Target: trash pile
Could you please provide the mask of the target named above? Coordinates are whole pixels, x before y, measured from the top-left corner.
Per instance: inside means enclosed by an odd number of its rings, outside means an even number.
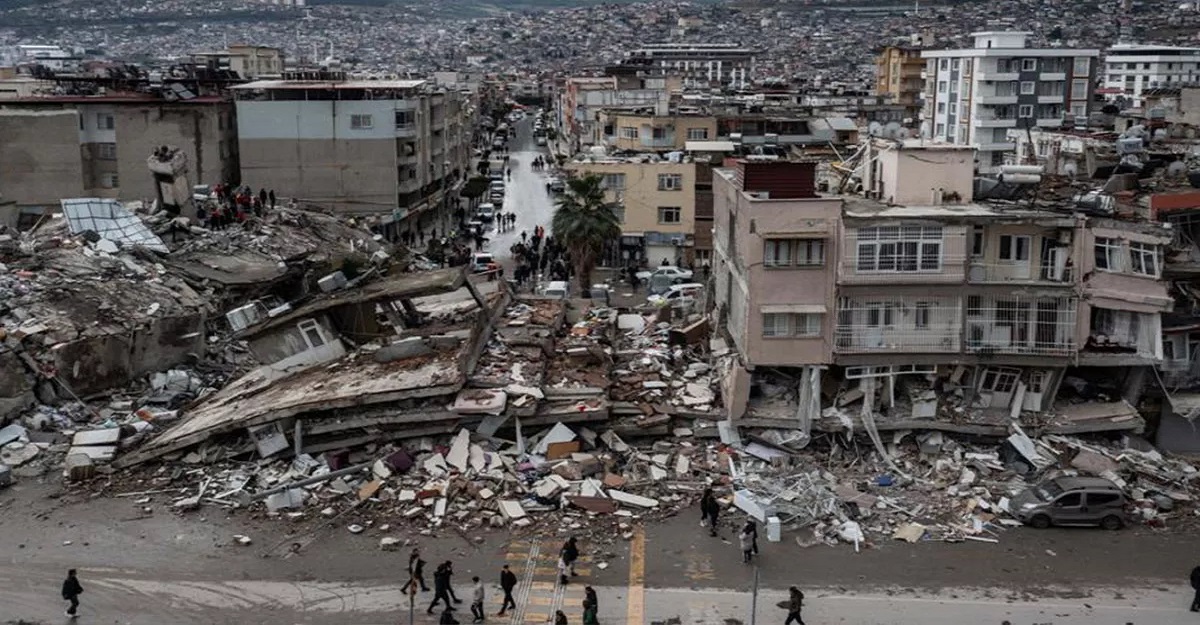
[[[678,410],[706,413],[714,410],[716,401],[715,382],[709,374],[712,368],[697,347],[689,344],[687,337],[666,321],[654,322],[656,315],[622,314],[617,319],[618,328],[623,331],[616,349],[616,364],[613,373],[614,383],[610,391],[612,400],[632,402],[644,413],[648,415],[655,413],[675,414]]]

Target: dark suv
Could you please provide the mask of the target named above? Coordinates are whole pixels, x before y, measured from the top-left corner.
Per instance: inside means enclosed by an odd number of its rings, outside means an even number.
[[[1017,519],[1035,528],[1044,529],[1052,525],[1067,526],[1083,525],[1115,530],[1122,528],[1126,522],[1127,499],[1117,485],[1107,479],[1092,477],[1059,477],[1047,480],[1022,492],[1011,501],[1010,510]]]

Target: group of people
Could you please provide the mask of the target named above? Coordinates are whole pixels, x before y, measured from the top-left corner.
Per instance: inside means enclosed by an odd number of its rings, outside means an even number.
[[[524,286],[526,282],[535,279],[539,275],[544,279],[566,281],[572,276],[567,250],[552,237],[548,237],[543,226],[537,226],[531,236],[526,232],[521,232],[521,240],[509,249],[518,264],[513,276],[518,289]]]
[[[531,166],[534,171],[542,171],[546,168],[547,164],[543,156],[538,155],[532,162]]]
[[[516,214],[512,212],[508,213],[500,213],[496,215],[495,220],[496,228],[497,232],[507,232],[516,228]]]
[[[439,564],[433,575],[434,597],[426,612],[431,615],[440,603],[443,607],[439,620],[440,625],[456,625],[460,622],[455,618],[456,604],[462,603],[455,593],[451,583],[453,564],[448,560]],[[424,575],[425,560],[421,558],[419,549],[415,548],[410,552],[407,569],[409,578],[400,590],[414,601],[419,587],[421,593],[430,591],[425,582]],[[569,583],[570,577],[576,576],[575,564],[580,555],[577,539],[571,536],[560,549],[558,568],[561,585]],[[513,594],[518,582],[516,575],[506,563],[500,569],[499,584],[504,594],[502,604],[497,616],[502,617],[510,610],[518,610]],[[486,593],[485,585],[477,575],[472,580],[472,601],[470,607],[474,624],[485,621],[484,605]],[[583,604],[583,625],[598,625],[598,597],[592,586],[586,586]],[[560,610],[555,613],[555,625],[569,625],[565,614]],[[80,586],[77,591],[65,584],[62,591],[65,600],[70,590],[75,598],[83,591]],[[72,597],[68,615],[73,616],[78,602]],[[75,580],[73,569],[68,576],[68,584]]]
[[[256,195],[249,186],[236,187],[226,184],[217,184],[212,187],[213,201],[198,202],[196,215],[199,223],[206,227],[221,230],[233,224],[244,224],[251,216],[262,217],[268,209],[273,210],[276,206],[276,196],[274,190],[260,189]]]

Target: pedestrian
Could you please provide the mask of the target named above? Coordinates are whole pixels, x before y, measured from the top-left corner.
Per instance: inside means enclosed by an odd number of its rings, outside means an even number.
[[[569,578],[568,574],[570,569],[562,554],[558,560],[557,568],[560,584],[565,585],[569,583]]]
[[[1190,609],[1193,612],[1200,612],[1200,566],[1196,566],[1192,571],[1190,577],[1190,581],[1195,593]]]
[[[83,593],[83,588],[78,579],[76,569],[70,569],[63,583],[61,592],[63,600],[69,602],[69,606],[65,612],[65,616],[72,618],[76,618],[79,604],[78,596]]]
[[[272,188],[268,193],[269,206],[272,211],[276,208],[276,196],[275,192]]]
[[[568,621],[566,616],[562,610],[557,610],[555,614],[554,621],[554,625],[568,625]]]
[[[597,594],[590,585],[585,588],[585,598],[583,602],[583,617],[582,619],[583,625],[598,625],[598,601]]]
[[[453,566],[451,561],[447,560],[444,564],[446,572],[446,586],[447,592],[451,599],[457,604],[463,603],[462,602],[455,593],[451,584],[451,578],[453,574]]]
[[[577,537],[571,536],[564,544],[561,550],[560,555],[567,566],[572,577],[576,575],[575,568],[575,564],[580,554],[577,544]]]
[[[743,527],[742,531],[750,534],[752,539],[752,551],[754,555],[758,555],[759,551],[757,543],[757,527],[755,521],[752,519],[747,519],[746,523]]]
[[[483,584],[477,575],[472,578],[473,585],[472,592],[472,600],[471,609],[473,616],[473,623],[478,623],[484,621],[484,609],[483,607],[485,595],[485,589]]]
[[[260,188],[258,196],[260,206],[264,206],[268,203],[269,198],[268,194],[265,188]]]
[[[446,610],[449,611],[454,609],[451,603],[449,592],[449,574],[447,571],[447,564],[443,563],[438,566],[433,575],[435,595],[433,601],[427,610],[427,614],[432,614],[434,609],[440,602],[446,606]]]
[[[419,586],[422,592],[428,592],[429,590],[423,578],[423,568],[426,562],[420,557],[418,548],[414,548],[410,554],[408,565],[409,580],[402,588],[402,592],[407,593],[410,586]]]
[[[522,243],[526,242],[527,237],[527,233],[526,231],[522,231],[520,235]]]
[[[784,625],[791,625],[795,623],[799,625],[804,625],[801,615],[803,604],[804,594],[795,586],[789,587],[788,614]]]
[[[447,606],[444,611],[443,611],[439,620],[439,625],[459,625],[460,623],[454,616],[453,612],[454,608]]]
[[[739,545],[743,555],[743,564],[750,563],[753,551],[753,538],[751,533],[744,527],[738,534]]]
[[[516,610],[517,608],[513,594],[517,581],[516,575],[510,570],[509,565],[504,564],[500,576],[500,585],[504,593],[504,596],[501,609],[497,616],[504,616],[506,612],[509,608]]]
[[[711,536],[717,536],[717,529],[720,507],[713,493],[711,488],[706,488],[703,493],[700,505],[702,516],[702,526],[706,523],[709,525]]]

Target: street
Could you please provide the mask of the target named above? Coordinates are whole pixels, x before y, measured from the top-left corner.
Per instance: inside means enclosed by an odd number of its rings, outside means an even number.
[[[550,233],[552,216],[554,211],[554,200],[546,191],[547,171],[538,172],[533,170],[532,163],[537,156],[548,157],[547,152],[536,146],[532,128],[532,117],[528,116],[514,125],[515,133],[509,144],[510,167],[512,171],[512,178],[506,182],[506,193],[502,212],[516,214],[516,226],[511,230],[499,234],[494,227],[489,235],[490,239],[485,249],[490,252],[504,264],[507,276],[511,276],[514,268],[509,250],[514,244],[521,241],[521,233],[532,234],[535,227],[541,225]]]

